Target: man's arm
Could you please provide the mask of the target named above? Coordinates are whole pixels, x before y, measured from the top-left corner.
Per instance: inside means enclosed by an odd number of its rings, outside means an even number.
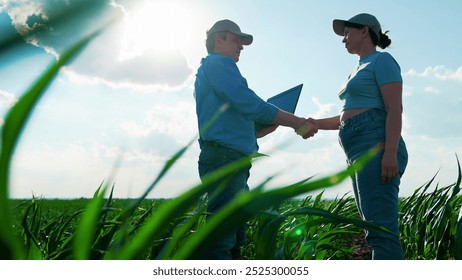
[[[298,117],[292,114],[282,110],[279,110],[276,115],[275,119],[273,121],[273,125],[280,125],[290,127],[294,129],[296,133],[306,139],[313,136],[317,131],[317,127],[310,121],[304,118]]]
[[[271,126],[258,130],[257,129],[256,137],[259,138],[263,137],[275,131],[278,127],[278,125],[271,125]]]

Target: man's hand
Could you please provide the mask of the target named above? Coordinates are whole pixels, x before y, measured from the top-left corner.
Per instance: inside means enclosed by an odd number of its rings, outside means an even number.
[[[299,135],[305,139],[312,137],[318,132],[319,126],[319,125],[315,119],[309,118],[304,122],[304,124],[295,132]]]

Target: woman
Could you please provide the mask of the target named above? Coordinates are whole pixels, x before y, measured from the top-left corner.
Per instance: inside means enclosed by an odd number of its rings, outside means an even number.
[[[380,24],[374,16],[369,14],[359,14],[348,20],[333,20],[333,26],[334,32],[343,37],[343,42],[348,52],[359,56],[359,62],[340,90],[339,96],[343,103],[343,109],[341,115],[330,118],[315,120],[319,129],[330,130],[339,129],[339,141],[347,157],[347,162],[351,164],[371,148],[378,145],[381,149],[379,153],[363,168],[355,173],[352,179],[354,192],[359,211],[364,220],[371,221],[388,229],[392,234],[377,230],[369,230],[366,235],[366,240],[373,250],[373,259],[403,259],[403,252],[399,237],[398,212],[398,195],[400,179],[406,168],[408,155],[405,144],[401,136],[402,122],[402,79],[399,65],[389,53],[376,51],[377,46],[384,49],[392,43],[386,33],[382,33]]]

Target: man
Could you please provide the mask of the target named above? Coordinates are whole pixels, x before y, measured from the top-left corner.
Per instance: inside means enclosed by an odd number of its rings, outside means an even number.
[[[276,130],[279,125],[291,127],[299,134],[305,138],[313,136],[316,130],[307,120],[281,110],[257,96],[248,86],[246,80],[241,74],[236,64],[239,60],[243,45],[251,45],[254,36],[242,32],[237,24],[229,20],[219,20],[207,32],[206,46],[208,54],[202,61],[196,75],[195,86],[196,110],[200,135],[199,143],[201,150],[199,158],[199,174],[201,178],[228,164],[254,154],[258,152],[257,138],[262,137]],[[246,168],[240,169],[231,176],[220,181],[209,195],[208,213],[213,214],[230,201],[240,192],[249,190],[247,183],[251,166],[250,163]],[[242,227],[221,238],[219,242],[213,246],[208,255],[203,257],[210,259],[238,259],[240,255],[240,247],[244,242],[246,228]],[[255,122],[274,124],[268,128],[256,131]]]

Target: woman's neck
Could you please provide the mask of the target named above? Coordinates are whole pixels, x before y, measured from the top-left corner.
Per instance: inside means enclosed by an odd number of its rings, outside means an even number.
[[[376,52],[376,47],[374,45],[370,44],[366,44],[358,53],[358,54],[361,60],[367,56],[372,53]]]

